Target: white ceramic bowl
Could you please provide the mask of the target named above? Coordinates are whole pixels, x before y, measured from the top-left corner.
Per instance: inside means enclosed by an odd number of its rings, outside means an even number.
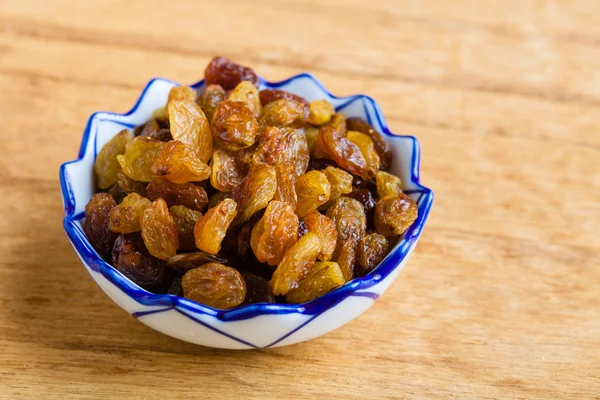
[[[143,323],[167,335],[199,345],[231,349],[246,349],[284,346],[308,340],[338,328],[367,310],[397,277],[415,246],[424,226],[433,201],[433,192],[419,183],[419,143],[414,137],[393,135],[389,130],[377,104],[368,96],[358,95],[339,98],[332,95],[310,74],[301,74],[281,82],[271,83],[261,80],[261,88],[280,88],[302,96],[308,100],[326,99],[346,115],[365,118],[378,131],[382,133],[391,145],[394,155],[391,171],[402,179],[405,190],[419,205],[419,217],[377,268],[367,275],[356,279],[322,297],[301,305],[281,304],[255,304],[228,310],[218,310],[177,296],[151,293],[139,287],[99,257],[86,238],[82,230],[85,206],[94,193],[93,164],[97,153],[110,138],[124,128],[132,128],[148,120],[155,109],[165,104],[170,89],[178,84],[161,78],[149,82],[132,110],[125,114],[98,112],[91,116],[84,131],[78,159],[63,164],[59,170],[65,213],[64,228],[76,252],[90,275],[112,300]],[[201,89],[205,84],[201,81],[191,87]]]

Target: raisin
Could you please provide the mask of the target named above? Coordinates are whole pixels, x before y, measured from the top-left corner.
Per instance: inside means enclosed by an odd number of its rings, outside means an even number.
[[[358,176],[354,175],[353,176],[353,180],[352,184],[354,188],[361,189],[366,189],[367,187],[367,181]]]
[[[246,285],[246,296],[242,305],[246,305],[260,303],[275,303],[275,298],[271,291],[268,281],[259,276],[247,271],[240,271]]]
[[[283,153],[287,145],[287,141],[282,130],[276,127],[266,127],[261,130],[256,142],[255,145],[240,153],[240,159],[250,166],[263,163],[270,165],[276,165],[283,157]]]
[[[143,197],[147,197],[147,190],[146,192],[147,183],[134,180],[130,178],[120,170],[116,177],[117,183],[120,189],[126,194],[136,193]]]
[[[387,141],[383,137],[381,134],[374,130],[372,126],[366,121],[358,117],[346,118],[346,124],[349,130],[357,131],[368,135],[371,139],[380,158],[380,170],[388,171],[391,166],[393,156],[391,148]]]
[[[132,233],[118,236],[112,250],[112,262],[114,267],[120,272],[136,284],[144,288],[151,289],[162,283],[165,273],[165,262],[149,254],[139,233]]]
[[[311,158],[309,162],[307,170],[309,171],[314,170],[323,170],[329,166],[331,166],[336,167],[337,165],[335,161],[323,158]]]
[[[131,193],[124,198],[122,202],[111,210],[109,228],[114,232],[123,234],[141,231],[140,220],[145,209],[151,204],[150,200],[140,196],[136,193]]]
[[[155,178],[147,185],[147,192],[148,196],[151,200],[155,200],[159,198],[163,198],[169,206],[177,205],[181,205],[196,211],[204,211],[208,204],[208,198],[204,189],[200,186],[194,185],[193,183],[177,184],[169,182],[159,178]]]
[[[193,181],[202,181],[211,177],[211,171],[210,167],[199,159],[196,153],[180,141],[171,141],[166,144],[158,155],[151,168],[153,173],[162,178],[173,183],[181,184]]]
[[[295,209],[297,204],[297,196],[295,187],[297,179],[295,167],[291,162],[285,162],[276,166],[277,186],[276,193],[272,200],[283,201],[291,205],[292,209]]]
[[[327,179],[326,175],[319,171],[313,170],[304,174],[298,178],[296,186],[296,191],[298,199],[298,203],[296,207],[296,214],[301,218],[317,208],[329,200],[330,195],[331,185]]]
[[[300,220],[299,223],[298,232],[298,236],[299,238],[303,236],[307,233],[308,233],[308,229],[306,226],[306,225],[303,220]]]
[[[347,135],[347,131],[348,129],[346,123],[346,118],[344,114],[339,112],[334,114],[333,115],[331,119],[327,124],[327,126],[329,126],[341,133],[344,137],[345,136]]]
[[[259,95],[262,106],[265,106],[270,103],[277,100],[286,99],[293,100],[302,104],[305,108],[309,108],[309,103],[302,97],[286,91],[277,89],[264,89],[259,92]]]
[[[177,205],[169,207],[169,211],[173,218],[178,231],[179,250],[195,250],[194,228],[197,221],[203,215],[198,211],[192,210],[184,206]]]
[[[359,175],[367,179],[369,178],[366,161],[358,147],[336,130],[328,126],[320,128],[315,146],[313,150],[313,156],[320,158],[327,158],[333,160],[342,168],[355,175]]]
[[[338,234],[338,241],[346,240],[359,241],[364,237],[366,229],[366,216],[362,204],[356,200],[342,195],[327,211],[327,216],[332,219],[336,227]]]
[[[307,107],[305,107],[305,103],[290,99],[280,99],[269,103],[263,108],[260,116],[257,122],[262,126],[277,126],[282,127],[289,126],[295,123],[299,123],[306,122],[308,117],[309,111]]]
[[[357,250],[359,242],[354,240],[342,240],[338,242],[334,258],[338,264],[344,278],[345,282],[348,282],[354,278],[354,269],[356,262]]]
[[[287,302],[299,304],[307,302],[315,299],[344,284],[345,280],[341,270],[338,264],[334,262],[316,262],[306,277],[299,282],[298,287],[289,291],[286,296]]]
[[[173,139],[178,140],[191,148],[197,154],[200,161],[207,163],[212,155],[213,140],[209,122],[203,111],[194,101],[187,99],[174,99],[167,104],[169,112],[170,129]]]
[[[144,209],[141,219],[141,232],[144,243],[149,253],[155,257],[165,260],[175,255],[179,246],[177,227],[172,216],[169,212],[166,202],[161,198],[153,201],[151,205]]]
[[[374,178],[379,169],[380,159],[376,151],[372,140],[368,135],[355,131],[349,130],[346,137],[359,148],[366,162],[367,166],[366,170],[362,177],[369,179]]]
[[[242,183],[233,192],[233,198],[239,206],[239,210],[235,225],[238,226],[248,221],[253,214],[265,208],[274,196],[276,192],[277,184],[276,171],[274,167],[262,164],[258,164],[251,167],[250,171]]]
[[[298,287],[298,282],[306,276],[315,262],[318,253],[321,247],[321,242],[319,236],[313,232],[308,232],[297,241],[286,253],[273,274],[270,284],[272,291],[275,295],[285,295],[292,289]]]
[[[321,248],[318,254],[317,258],[322,261],[326,261],[330,260],[336,248],[337,238],[337,233],[336,226],[330,218],[321,214],[318,211],[314,210],[305,216],[302,221],[307,231],[315,233],[320,236],[321,244]]]
[[[302,130],[291,128],[283,128],[281,131],[286,144],[283,152],[279,159],[278,163],[291,162],[295,168],[295,172],[297,176],[304,174],[307,170],[310,158],[310,154],[308,148],[308,144]]]
[[[374,222],[377,232],[385,236],[401,235],[409,228],[416,219],[418,215],[418,208],[416,203],[407,195],[402,193],[397,196],[390,196],[379,200],[376,204],[375,209]]]
[[[209,122],[212,121],[213,116],[215,111],[217,107],[226,97],[226,93],[224,89],[219,85],[213,85],[215,84],[207,86],[202,94],[198,97],[196,101],[203,111]]]
[[[193,253],[187,253],[175,255],[167,260],[167,266],[179,274],[183,274],[190,270],[205,264],[213,262],[224,264],[228,262],[227,258],[217,255],[210,254],[202,251],[198,251]]]
[[[335,111],[332,105],[326,100],[316,100],[311,102],[309,107],[310,113],[307,121],[314,125],[323,125],[329,123]]]
[[[231,192],[221,192],[217,191],[214,195],[210,197],[209,203],[208,205],[208,209],[210,209],[216,206],[224,200],[224,199],[231,198]]]
[[[118,161],[124,173],[130,178],[136,181],[149,182],[154,175],[151,168],[158,154],[164,148],[165,143],[151,138],[139,136],[127,143],[125,153],[117,156]]]
[[[351,174],[339,168],[328,166],[322,171],[326,176],[331,185],[331,188],[329,201],[332,202],[338,199],[342,195],[350,193],[352,190],[352,183],[353,179]]]
[[[129,130],[125,129],[120,132],[104,145],[98,154],[94,166],[97,186],[101,189],[107,189],[117,182],[116,177],[117,173],[122,169],[117,159],[117,156],[125,153],[127,144],[132,140],[133,136]]]
[[[232,101],[236,101],[245,103],[248,108],[253,113],[256,118],[261,114],[262,106],[259,97],[259,93],[255,85],[248,81],[243,81],[238,84],[228,96],[228,100]]]
[[[256,135],[258,131],[258,124],[251,110],[247,107],[245,103],[238,101],[225,100],[220,103],[216,109],[211,125],[212,133],[216,143],[224,149],[231,151],[237,151],[250,146],[254,143]]]
[[[298,218],[294,212],[294,210],[287,202],[277,201],[271,201],[267,207],[263,216],[254,227],[252,231],[250,243],[252,249],[258,261],[267,263],[271,266],[277,265],[281,260],[286,252],[298,239]]]
[[[241,81],[251,81],[257,88],[259,84],[258,77],[251,68],[244,67],[231,61],[224,57],[214,57],[208,65],[205,71],[205,81],[206,85],[217,84],[222,86],[226,90],[230,90],[236,87]]]
[[[195,101],[197,94],[195,90],[190,87],[186,86],[175,86],[169,91],[167,103],[177,100],[186,100]]]
[[[138,136],[151,137],[159,132],[161,128],[156,118],[154,118],[150,120],[145,124],[144,124]]]
[[[364,209],[365,214],[367,218],[367,226],[373,226],[374,212],[376,203],[372,196],[371,192],[367,189],[356,189],[347,195],[347,196],[356,200],[360,202]]]
[[[211,173],[210,182],[213,187],[222,192],[230,192],[240,185],[243,180],[243,170],[234,156],[221,148],[217,147],[213,153],[210,166],[211,168]]]
[[[365,235],[358,248],[358,264],[367,272],[373,270],[385,257],[388,252],[389,247],[389,243],[386,237],[378,233],[370,233]]]
[[[194,229],[194,234],[196,246],[200,249],[211,254],[217,254],[221,248],[221,243],[230,225],[237,213],[237,203],[231,199],[225,199],[220,203],[207,211],[205,215],[199,218]]]
[[[125,198],[127,194],[122,190],[118,184],[113,184],[109,189],[107,192],[111,195],[116,202],[118,204]]]
[[[235,269],[219,263],[211,262],[198,267],[187,272],[182,279],[182,285],[184,293],[184,297],[197,302],[214,308],[225,309],[236,307],[242,303],[246,296],[246,287],[245,282],[241,274]]]
[[[402,192],[402,183],[401,179],[395,176],[384,171],[379,171],[376,176],[377,197],[382,198],[392,196],[399,196]]]
[[[319,128],[312,126],[308,126],[304,128],[304,132],[308,147],[310,153],[312,153],[314,150],[315,145],[317,141],[318,136]]]
[[[106,257],[110,254],[117,235],[109,229],[110,214],[111,210],[117,205],[115,201],[111,195],[107,193],[97,193],[90,199],[85,208],[85,219],[83,223],[83,230],[89,242],[101,256]]]
[[[167,294],[183,297],[182,279],[180,277],[175,277],[171,282],[167,290]]]

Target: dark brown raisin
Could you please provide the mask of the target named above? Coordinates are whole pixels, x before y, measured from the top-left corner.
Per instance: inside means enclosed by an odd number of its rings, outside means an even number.
[[[149,254],[145,246],[140,233],[132,233],[130,234],[120,235],[115,242],[112,252],[112,258],[113,266],[120,272],[135,283],[144,288],[150,289],[158,285],[162,282],[165,272],[165,262]]]
[[[85,219],[83,223],[83,229],[86,236],[91,244],[101,256],[106,257],[110,256],[113,245],[118,235],[109,230],[110,212],[117,204],[114,198],[108,193],[96,193],[87,204],[85,208]]]
[[[380,133],[379,133],[365,120],[359,117],[351,117],[346,119],[347,129],[363,133],[369,136],[373,142],[376,151],[380,158],[380,170],[388,171],[391,166],[393,156],[392,151],[390,146]]]
[[[284,99],[290,99],[302,103],[307,107],[309,107],[309,103],[303,98],[290,92],[284,90],[274,89],[264,89],[259,92],[259,96],[262,106],[277,100]]]
[[[226,90],[234,89],[241,81],[249,81],[258,87],[259,83],[258,77],[253,70],[235,63],[224,57],[219,57],[212,58],[205,71],[205,81],[206,85],[217,84],[222,86]]]
[[[198,251],[193,253],[188,253],[178,254],[172,257],[167,260],[167,266],[178,273],[183,274],[188,271],[201,265],[211,262],[215,262],[224,264],[228,263],[228,259],[222,256],[210,254],[202,251]]]
[[[203,188],[192,183],[180,184],[172,183],[159,178],[154,178],[147,186],[148,199],[155,200],[158,198],[163,198],[166,202],[168,206],[181,205],[190,209],[203,212],[206,208],[208,204],[208,198]]]
[[[240,272],[246,284],[246,297],[242,305],[245,305],[259,303],[275,303],[275,298],[269,286],[268,281],[250,272],[241,270]]]
[[[178,296],[183,296],[182,279],[179,277],[175,277],[172,281],[167,290],[167,294]]]
[[[350,193],[346,195],[360,202],[365,210],[365,214],[367,218],[367,226],[372,228],[374,219],[374,212],[376,203],[371,193],[368,189],[355,189]]]

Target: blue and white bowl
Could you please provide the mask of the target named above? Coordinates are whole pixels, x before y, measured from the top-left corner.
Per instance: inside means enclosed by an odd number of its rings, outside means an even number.
[[[261,88],[279,88],[302,96],[308,100],[325,99],[346,115],[365,118],[377,131],[382,133],[391,145],[394,155],[391,171],[402,179],[405,191],[418,203],[419,214],[417,219],[376,269],[319,298],[304,304],[255,304],[228,310],[218,310],[181,297],[165,294],[154,294],[142,289],[101,259],[85,237],[82,228],[85,206],[94,193],[93,165],[97,153],[108,140],[124,128],[132,128],[147,121],[155,109],[165,104],[170,89],[179,84],[165,79],[154,79],[147,84],[133,109],[125,114],[98,112],[91,116],[84,131],[78,158],[60,166],[60,178],[65,214],[63,224],[68,237],[89,274],[112,300],[143,323],[160,332],[185,341],[205,346],[232,349],[245,349],[278,347],[305,341],[327,333],[345,324],[367,310],[398,276],[421,235],[433,201],[433,191],[420,184],[419,173],[420,151],[418,141],[413,136],[398,136],[390,132],[378,105],[368,96],[358,95],[339,98],[332,95],[312,75],[304,73],[277,83],[272,83],[261,80]],[[203,80],[191,86],[199,90],[205,85]]]

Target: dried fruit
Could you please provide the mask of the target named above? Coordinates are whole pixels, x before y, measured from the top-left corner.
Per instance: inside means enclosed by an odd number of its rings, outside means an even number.
[[[141,219],[141,232],[144,243],[149,253],[155,257],[165,260],[175,255],[179,246],[177,227],[167,207],[167,203],[161,198],[153,201],[151,205],[144,209]]]
[[[147,289],[151,289],[162,282],[165,274],[165,262],[149,254],[139,233],[130,233],[132,234],[119,235],[115,242],[112,252],[112,265],[120,272],[136,284]]]
[[[347,138],[359,148],[367,164],[367,168],[365,172],[362,176],[368,179],[373,178],[379,170],[379,166],[380,160],[378,155],[375,149],[373,142],[368,135],[355,131],[350,130],[347,134]]]
[[[136,181],[130,178],[121,171],[118,172],[116,177],[118,186],[125,194],[136,193],[143,197],[146,197],[146,189],[147,183],[143,182]]]
[[[106,189],[116,183],[116,175],[122,169],[117,159],[117,156],[125,153],[126,145],[133,139],[133,135],[130,130],[125,129],[120,132],[104,145],[98,154],[94,166],[97,186],[101,189]]]
[[[310,159],[309,164],[307,169],[308,171],[315,170],[324,170],[326,167],[331,166],[337,167],[337,165],[335,161],[323,158],[314,158],[314,157]]]
[[[277,265],[281,260],[286,252],[298,239],[298,218],[294,212],[294,210],[287,202],[277,201],[271,201],[267,207],[263,216],[254,227],[252,231],[250,243],[252,249],[258,261],[267,263],[271,266]]]
[[[338,264],[344,278],[345,282],[348,282],[354,278],[354,269],[356,261],[357,250],[359,242],[354,240],[342,240],[338,242],[334,258]]]
[[[313,170],[301,175],[298,179],[296,185],[296,191],[298,199],[298,203],[296,207],[296,214],[301,218],[317,208],[329,200],[331,187],[326,175],[319,171]]]
[[[275,165],[280,162],[283,156],[282,155],[287,145],[287,142],[282,130],[276,127],[266,127],[261,129],[257,138],[255,145],[240,152],[240,160],[250,166],[263,163],[270,165]]]
[[[111,195],[107,193],[97,193],[90,199],[85,208],[85,219],[83,223],[83,230],[89,242],[101,256],[106,257],[110,255],[114,243],[117,235],[109,229],[110,212],[117,204]]]
[[[208,65],[205,71],[205,81],[206,85],[217,84],[221,85],[226,90],[234,89],[241,81],[251,81],[257,88],[259,84],[259,79],[252,69],[237,64],[224,57],[214,57]]]
[[[262,106],[265,106],[270,103],[277,100],[286,99],[293,100],[297,102],[301,103],[307,108],[309,107],[309,103],[302,97],[286,91],[277,89],[264,89],[259,92],[259,95]]]
[[[203,212],[206,208],[208,204],[208,198],[204,189],[200,186],[195,185],[192,183],[178,184],[172,183],[156,177],[148,184],[147,189],[148,198],[155,200],[159,198],[163,198],[169,206],[180,205],[184,206],[193,210]]]
[[[175,277],[171,282],[167,290],[167,294],[178,296],[183,296],[182,279],[179,277]]]
[[[247,107],[245,103],[237,101],[225,100],[220,103],[216,109],[211,124],[212,134],[217,144],[226,150],[233,151],[237,151],[250,146],[254,143],[256,135],[258,131],[258,124],[251,110]]]
[[[207,163],[212,155],[213,140],[209,122],[202,110],[194,101],[187,99],[175,99],[167,104],[169,115],[170,129],[173,139],[178,140],[191,148],[197,154],[200,161]]]
[[[243,81],[238,84],[228,96],[228,100],[233,101],[241,102],[245,103],[248,108],[253,113],[256,118],[261,114],[262,106],[259,97],[259,93],[256,86],[251,82],[247,81]]]
[[[295,167],[291,162],[284,162],[276,166],[277,186],[276,193],[272,200],[283,201],[291,205],[292,209],[295,209],[297,204],[297,196],[295,187],[297,179]]]
[[[339,132],[344,136],[348,135],[347,134],[346,116],[343,113],[339,112],[333,115],[331,119],[326,125],[331,127]]]
[[[310,113],[308,118],[308,122],[315,125],[323,125],[329,122],[335,112],[334,108],[328,101],[324,100],[315,100],[310,103]]]
[[[291,162],[295,167],[295,172],[298,177],[306,172],[310,159],[310,155],[305,135],[300,129],[288,128],[282,128],[281,131],[282,136],[286,144],[283,152],[279,158],[278,163]]]
[[[336,227],[338,234],[338,241],[349,241],[347,240],[358,242],[364,237],[366,229],[366,217],[362,204],[356,200],[345,196],[342,196],[328,209],[327,216],[332,219]]]
[[[333,160],[342,168],[355,175],[359,175],[366,179],[369,178],[366,161],[358,147],[336,130],[328,126],[320,128],[317,141],[313,149],[313,156],[320,158],[327,158]]]
[[[262,126],[276,126],[283,127],[292,125],[294,123],[301,123],[307,121],[309,111],[307,107],[305,107],[305,103],[290,99],[280,99],[269,103],[264,107],[258,120],[258,123]]]
[[[211,262],[224,264],[228,263],[227,258],[217,255],[210,254],[202,251],[196,251],[198,252],[179,254],[167,259],[167,266],[179,274],[183,274],[190,270]]]
[[[118,205],[121,201],[122,201],[127,194],[120,188],[118,184],[113,184],[109,189],[107,192],[111,195]]]
[[[210,123],[212,120],[215,111],[217,107],[226,97],[226,93],[224,89],[219,85],[212,84],[207,86],[202,94],[198,97],[196,101],[204,113]]]
[[[358,248],[358,261],[360,266],[366,271],[370,271],[376,267],[385,257],[388,252],[389,247],[389,243],[386,237],[378,233],[370,233],[365,235]]]
[[[186,86],[176,86],[172,88],[169,93],[168,96],[167,104],[173,101],[178,100],[182,100],[182,99],[186,100],[195,101],[197,94],[195,90],[190,87]]]
[[[272,292],[276,295],[286,295],[290,290],[298,287],[298,282],[306,277],[315,262],[318,253],[321,247],[321,242],[319,236],[313,232],[308,232],[297,241],[285,254],[282,260],[277,267],[270,282]]]
[[[136,193],[131,193],[124,198],[121,203],[112,209],[110,213],[110,229],[114,232],[123,234],[141,231],[140,220],[145,209],[151,204],[150,200],[140,196]]]
[[[329,201],[332,202],[338,199],[342,195],[350,193],[352,190],[352,183],[353,179],[351,174],[339,168],[328,166],[322,171],[326,176],[331,185],[331,188]]]
[[[337,232],[336,227],[332,220],[326,216],[321,214],[318,211],[314,210],[304,217],[302,221],[307,231],[318,234],[321,241],[321,246],[317,258],[322,261],[327,261],[331,259],[336,248],[337,238]]]
[[[212,197],[211,195],[208,206],[209,209],[215,207],[225,199],[227,198],[231,198],[232,195],[231,192],[221,192],[217,191]]]
[[[247,271],[240,271],[246,285],[246,296],[243,305],[262,303],[275,303],[275,298],[271,291],[268,281],[259,276]]]
[[[209,166],[200,160],[195,152],[178,140],[166,143],[154,162],[151,169],[153,173],[162,178],[171,182],[181,184],[194,181],[202,181],[211,177],[211,170]]]
[[[347,195],[347,196],[356,200],[360,202],[364,209],[365,214],[367,218],[367,225],[372,226],[374,216],[374,212],[376,203],[372,196],[371,192],[367,189],[356,189]]]
[[[151,168],[158,154],[164,148],[165,143],[151,138],[139,136],[128,142],[124,154],[117,155],[117,159],[124,173],[130,178],[136,181],[149,182],[154,175]]]
[[[380,133],[374,130],[372,126],[366,121],[358,117],[346,118],[346,124],[349,130],[357,131],[368,135],[372,140],[376,150],[380,158],[380,169],[386,171],[391,167],[393,156],[392,151],[390,146]]]
[[[192,250],[196,248],[194,234],[194,228],[198,219],[203,215],[198,211],[192,210],[184,206],[178,205],[169,207],[169,211],[173,218],[178,231],[179,246],[179,250]]]
[[[312,153],[314,149],[314,147],[317,141],[319,130],[319,128],[312,126],[308,126],[304,128],[305,137],[307,142],[308,148],[310,153]]]
[[[297,288],[290,290],[286,296],[286,300],[291,303],[299,304],[313,300],[344,284],[345,280],[341,270],[338,264],[334,262],[316,262],[306,277],[300,281]]]
[[[230,225],[237,213],[237,203],[231,199],[225,199],[220,203],[207,211],[205,215],[199,218],[194,229],[194,234],[196,245],[199,249],[211,254],[217,254],[221,248],[221,243]]]
[[[241,304],[244,300],[246,296],[246,288],[244,280],[240,273],[233,268],[217,263],[212,262],[203,265],[187,272],[182,279],[182,284],[185,297],[189,299],[208,306],[221,309],[226,309],[235,307]]]
[[[243,180],[243,171],[241,167],[234,156],[226,151],[218,147],[216,147],[213,153],[210,166],[211,168],[211,173],[210,182],[213,187],[222,192],[230,192],[240,185]]]
[[[384,171],[379,171],[376,176],[377,196],[380,198],[391,196],[399,196],[402,192],[402,183],[401,179]]]
[[[307,233],[308,233],[308,229],[306,226],[306,225],[303,220],[300,220],[299,225],[298,232],[298,236],[299,238],[303,236]]]
[[[238,205],[238,215],[236,219],[235,225],[238,226],[248,221],[252,215],[260,210],[264,209],[275,195],[277,186],[276,171],[274,167],[262,164],[258,164],[251,167],[250,171],[242,183],[234,191],[232,196]]]
[[[392,196],[381,199],[377,202],[375,209],[374,221],[377,232],[383,235],[388,236],[401,235],[409,228],[416,219],[418,215],[418,208],[416,203],[407,195],[402,193],[397,196]]]

